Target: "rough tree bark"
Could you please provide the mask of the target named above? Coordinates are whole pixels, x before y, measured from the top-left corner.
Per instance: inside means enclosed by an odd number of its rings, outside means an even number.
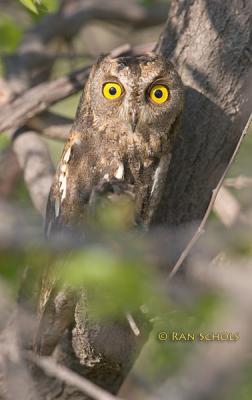
[[[160,207],[156,214],[156,223],[164,222],[172,225],[176,225],[202,219],[211,197],[212,192],[220,178],[232,154],[251,112],[252,106],[252,71],[251,67],[252,55],[252,3],[248,0],[181,0],[172,2],[166,26],[156,49],[172,60],[176,66],[186,87],[185,111],[180,132],[173,154],[171,165],[167,178],[166,190]]]
[[[202,219],[210,200],[212,192],[226,167],[250,114],[252,72],[251,68],[252,38],[251,30],[252,24],[251,0],[172,0],[167,22],[157,47],[157,51],[172,59],[178,69],[187,88],[186,93],[185,111],[178,139],[173,153],[172,162],[167,178],[167,185],[160,207],[155,216],[155,224],[179,225]],[[112,392],[116,392],[127,375],[146,340],[149,328],[139,321],[141,336],[134,336],[127,325],[110,324],[95,326],[87,321],[82,350],[84,357],[82,366],[72,350],[70,337],[64,337],[64,345],[57,354],[60,361]],[[65,400],[87,398],[72,388],[65,386],[53,379],[47,378],[37,372],[35,376],[38,380],[41,397]],[[88,312],[88,306],[84,298],[83,308]],[[96,356],[101,356],[100,361],[94,360]]]

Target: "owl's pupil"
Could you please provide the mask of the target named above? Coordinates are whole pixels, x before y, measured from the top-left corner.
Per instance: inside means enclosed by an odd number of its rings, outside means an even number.
[[[159,99],[162,98],[163,94],[161,90],[160,91],[159,89],[155,91],[155,97]]]
[[[115,87],[110,87],[109,90],[110,95],[112,95],[112,96],[116,94],[117,91]]]

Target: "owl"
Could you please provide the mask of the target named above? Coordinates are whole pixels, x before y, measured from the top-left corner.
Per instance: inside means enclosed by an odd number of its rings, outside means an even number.
[[[47,209],[46,224],[47,234],[61,226],[73,226],[85,221],[85,217],[94,188],[102,182],[123,182],[131,187],[134,194],[135,204],[135,220],[140,224],[147,226],[151,223],[153,214],[159,204],[163,191],[171,156],[172,149],[183,107],[183,85],[179,76],[171,62],[159,55],[152,53],[139,56],[125,56],[114,59],[108,55],[100,57],[92,68],[90,75],[81,97],[74,123],[57,169],[56,176],[50,192]]]

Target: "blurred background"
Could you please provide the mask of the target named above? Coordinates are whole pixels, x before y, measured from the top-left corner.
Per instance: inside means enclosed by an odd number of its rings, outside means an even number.
[[[127,307],[133,309],[143,304],[153,326],[149,339],[122,388],[120,395],[126,399],[144,399],[161,388],[157,398],[165,398],[166,390],[171,390],[171,399],[204,399],[198,394],[191,398],[183,388],[184,397],[176,397],[176,377],[183,376],[189,380],[202,379],[202,384],[209,385],[209,394],[218,384],[217,370],[226,372],[225,378],[235,371],[235,379],[224,387],[223,396],[230,400],[250,400],[252,395],[252,379],[251,344],[246,335],[250,332],[252,319],[248,307],[252,305],[252,296],[247,292],[252,283],[251,261],[252,257],[252,137],[251,128],[245,139],[217,197],[204,234],[191,253],[188,262],[188,275],[186,283],[178,278],[167,288],[160,273],[156,269],[155,264],[143,257],[143,253],[147,252],[145,243],[130,236],[122,246],[123,250],[115,254],[101,244],[95,244],[77,253],[71,263],[71,277],[68,276],[68,268],[64,268],[65,278],[75,286],[82,282],[91,287],[102,285],[103,290],[111,292],[111,298],[107,304],[97,299],[96,310],[104,316],[115,316]],[[164,25],[169,4],[164,0],[140,0],[134,1],[124,2],[127,15],[123,17],[124,10],[112,2],[111,11],[109,5],[96,5],[83,24],[72,34],[70,26],[66,32],[45,44],[46,54],[50,60],[50,69],[43,68],[32,77],[34,84],[39,83],[39,76],[45,74],[50,81],[74,70],[92,64],[99,55],[126,44],[132,47],[151,44],[157,41]],[[25,267],[30,264],[37,275],[51,256],[43,245],[43,218],[35,208],[17,158],[11,147],[11,132],[1,132],[0,138],[0,329],[5,326],[17,296]],[[65,5],[57,0],[44,0],[42,5],[23,0],[0,0],[0,108],[10,94],[4,85],[4,80],[7,76],[18,94],[17,82],[9,73],[8,66],[15,63],[14,56],[22,51],[22,46],[32,45],[33,26],[43,29],[43,20]],[[228,332],[239,333],[240,340],[231,343],[227,340],[205,343],[194,340],[159,338],[159,332],[171,333]],[[74,118],[80,96],[79,92],[50,107],[49,111],[70,119]],[[57,165],[65,141],[41,136],[42,141],[48,146],[53,165]],[[105,231],[113,235],[121,217],[110,210],[116,225],[108,228],[105,221]],[[201,278],[201,267],[210,265],[209,276]],[[223,276],[228,269],[231,280],[227,282]],[[246,271],[245,278],[237,273],[237,266],[239,271]],[[17,63],[22,80],[22,66]],[[218,269],[215,277],[212,271],[214,267]],[[69,1],[69,14],[72,6]],[[204,377],[200,375],[205,368]]]

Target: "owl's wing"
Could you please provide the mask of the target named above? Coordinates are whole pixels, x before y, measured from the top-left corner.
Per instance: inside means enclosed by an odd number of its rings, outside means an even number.
[[[78,187],[76,191],[73,190],[78,175],[79,167],[80,167],[79,163],[84,157],[83,153],[79,150],[82,144],[78,135],[75,131],[70,137],[64,148],[56,173],[54,181],[50,190],[47,205],[45,223],[45,233],[48,238],[54,233],[59,231],[66,227],[76,213],[78,215],[79,207],[79,203],[83,200]],[[85,180],[83,175],[82,187],[85,188]],[[88,198],[89,194],[88,192],[86,198]]]
[[[124,165],[119,161],[117,157],[113,159],[110,153],[109,156],[103,148],[102,156],[95,139],[95,135],[91,131],[83,141],[77,132],[73,132],[65,146],[48,199],[45,224],[45,233],[48,238],[55,232],[64,230],[72,232],[84,222],[88,214],[93,211],[100,202],[100,199],[108,197],[112,193],[122,193],[128,191],[125,185],[124,178]]]
[[[54,182],[50,190],[48,199],[47,204],[45,222],[45,234],[48,239],[52,233],[56,231],[60,228],[59,222],[57,218],[57,213],[56,209],[58,202],[58,196],[55,192],[55,188],[56,184]]]
[[[78,297],[78,293],[67,285],[58,285],[61,267],[71,255],[70,251],[63,257],[58,258],[57,254],[50,260],[50,264],[45,266],[41,278],[41,282],[38,301],[39,317],[39,321],[35,338],[35,346],[38,353],[44,355],[50,355],[67,328],[72,325],[74,318],[74,311]],[[74,158],[74,146],[77,142],[76,135],[72,134],[65,146],[50,191],[47,204],[45,223],[45,234],[48,239],[52,238],[55,233],[66,230],[68,211],[76,208],[74,204],[69,204],[69,198],[67,195],[73,179],[73,175],[76,169],[72,171],[69,167],[73,166]],[[73,203],[75,199],[71,199]]]

